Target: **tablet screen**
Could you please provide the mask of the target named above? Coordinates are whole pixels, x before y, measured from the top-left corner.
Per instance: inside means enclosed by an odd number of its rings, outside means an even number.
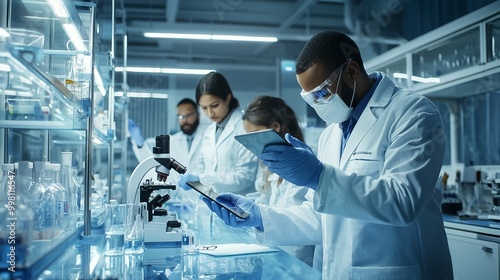
[[[234,136],[236,140],[257,156],[261,156],[260,155],[266,146],[277,144],[286,145],[291,145],[273,129],[265,129],[267,130],[262,130]]]
[[[206,197],[215,202],[238,217],[242,219],[244,219],[250,215],[246,212],[237,206],[228,202],[229,203],[225,203],[220,200],[217,200],[219,194],[214,191],[213,190],[213,189],[204,185],[199,182],[195,181],[189,181],[185,183]]]

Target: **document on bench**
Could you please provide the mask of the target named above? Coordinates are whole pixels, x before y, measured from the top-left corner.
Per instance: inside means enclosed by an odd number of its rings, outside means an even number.
[[[273,248],[268,246],[255,244],[237,243],[230,243],[226,244],[206,245],[199,246],[199,253],[207,254],[214,256],[227,256],[248,254],[265,253],[274,252],[278,252],[280,249]]]

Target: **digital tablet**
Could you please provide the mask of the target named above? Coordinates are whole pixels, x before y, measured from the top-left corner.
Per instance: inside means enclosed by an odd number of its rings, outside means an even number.
[[[273,129],[265,129],[267,130],[262,130],[234,136],[236,140],[257,156],[260,156],[265,147],[276,144],[287,145],[292,145],[289,143]]]
[[[224,208],[238,217],[242,219],[244,219],[249,216],[249,213],[243,210],[237,206],[229,202],[225,203],[224,204],[221,200],[217,200],[219,194],[212,190],[212,188],[206,186],[197,181],[189,181],[185,183],[197,191],[204,196],[215,202],[219,205]]]

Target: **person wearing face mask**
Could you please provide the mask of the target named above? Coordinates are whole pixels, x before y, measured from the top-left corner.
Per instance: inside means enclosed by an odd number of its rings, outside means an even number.
[[[259,157],[271,172],[296,185],[306,186],[314,190],[313,208],[321,214],[321,233],[313,225],[301,231],[314,233],[302,235],[302,243],[311,242],[321,234],[323,248],[323,279],[453,279],[452,265],[440,207],[442,195],[436,183],[444,156],[444,136],[442,120],[438,110],[426,97],[398,87],[382,72],[366,73],[358,47],[347,35],[332,31],[317,33],[305,46],[296,61],[297,80],[302,89],[301,96],[329,125],[320,136],[317,157],[307,145],[287,133],[286,138],[292,145],[269,145]],[[230,200],[252,214],[243,221],[212,204],[208,206],[228,224],[255,227],[265,239],[276,239],[276,235],[290,233],[298,221],[304,220],[294,210],[273,225],[262,218],[260,209],[242,197],[235,197]]]
[[[198,161],[199,175],[192,174],[188,168],[188,174],[182,175],[178,185],[185,189],[191,189],[185,182],[190,181],[198,181],[207,186],[213,186],[216,192],[232,192],[245,195],[253,190],[258,164],[258,158],[233,138],[236,135],[244,133],[241,118],[242,114],[238,100],[234,97],[228,82],[222,74],[215,72],[210,72],[201,78],[196,88],[196,101],[205,115],[213,122],[206,130],[203,137],[201,147],[201,155]]]
[[[200,172],[198,169],[198,161],[201,154],[201,144],[204,132],[207,127],[206,125],[200,124],[200,117],[197,104],[192,99],[184,98],[176,106],[177,119],[181,130],[170,137],[170,156],[188,168],[189,172],[194,175],[198,175]],[[176,172],[170,172],[169,178],[174,182],[178,182],[181,176]]]

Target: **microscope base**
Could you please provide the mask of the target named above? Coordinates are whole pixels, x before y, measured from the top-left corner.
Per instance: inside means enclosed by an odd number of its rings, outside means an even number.
[[[181,242],[182,238],[182,232],[178,231],[172,231],[166,232],[166,222],[176,220],[176,215],[168,215],[170,216],[158,217],[154,216],[153,221],[146,224],[144,230],[144,243],[153,242]]]

